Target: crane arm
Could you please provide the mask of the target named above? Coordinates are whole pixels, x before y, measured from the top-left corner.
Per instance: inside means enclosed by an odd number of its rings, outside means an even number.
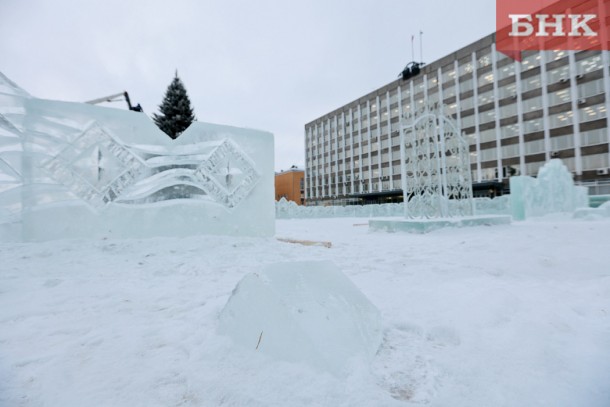
[[[100,98],[99,98],[84,102],[93,105],[105,102],[112,102],[124,100],[127,104],[130,111],[143,112],[142,108],[139,103],[135,106],[132,106],[127,90],[123,92],[119,93]]]
[[[111,95],[84,102],[88,104],[93,104],[93,105],[105,102],[112,102],[117,101],[124,100],[126,92],[123,92]]]

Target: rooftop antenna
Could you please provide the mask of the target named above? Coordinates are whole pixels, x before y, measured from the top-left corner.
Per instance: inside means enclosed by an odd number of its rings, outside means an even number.
[[[411,38],[412,54],[412,61],[415,61],[414,54],[414,35],[412,35]]]
[[[422,43],[423,31],[420,30],[419,32],[420,46],[420,62],[423,63],[423,48]]]
[[[414,45],[415,35],[411,35],[411,43],[412,59],[398,76],[402,78],[402,80],[406,80],[412,77],[418,75],[421,71],[421,67],[425,64],[422,62],[415,62],[415,54]],[[420,29],[420,56],[423,60],[422,41],[422,35],[423,33]]]

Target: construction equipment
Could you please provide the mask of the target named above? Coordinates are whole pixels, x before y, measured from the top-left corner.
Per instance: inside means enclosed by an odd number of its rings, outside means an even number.
[[[402,78],[402,80],[406,80],[419,74],[424,63],[420,62],[419,63],[414,61],[408,64],[398,76]]]
[[[105,102],[114,102],[123,100],[127,102],[129,110],[139,112],[144,112],[140,104],[135,105],[137,106],[132,106],[129,96],[128,92],[126,91],[119,93],[115,94],[92,100],[84,102],[93,105]]]

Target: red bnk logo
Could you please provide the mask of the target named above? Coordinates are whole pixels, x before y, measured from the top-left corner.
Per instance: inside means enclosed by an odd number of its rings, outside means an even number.
[[[497,50],[517,60],[521,60],[522,51],[559,50],[608,50],[609,38],[610,0],[562,0],[558,1],[544,0],[497,0],[496,37],[496,44]]]

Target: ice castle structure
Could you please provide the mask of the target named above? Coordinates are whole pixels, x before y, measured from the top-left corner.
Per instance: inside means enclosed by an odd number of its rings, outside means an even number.
[[[512,216],[514,220],[524,220],[528,218],[563,212],[572,214],[576,209],[588,207],[588,195],[587,188],[574,185],[572,175],[560,159],[552,159],[539,169],[537,178],[526,176],[516,176],[510,178],[510,195]]]
[[[34,98],[0,73],[0,241],[24,241],[49,240],[58,238],[180,236],[199,234],[272,236],[275,231],[273,148],[273,135],[269,132],[198,122],[193,123],[179,138],[172,140],[156,127],[148,117],[141,113],[78,103],[53,101]]]

